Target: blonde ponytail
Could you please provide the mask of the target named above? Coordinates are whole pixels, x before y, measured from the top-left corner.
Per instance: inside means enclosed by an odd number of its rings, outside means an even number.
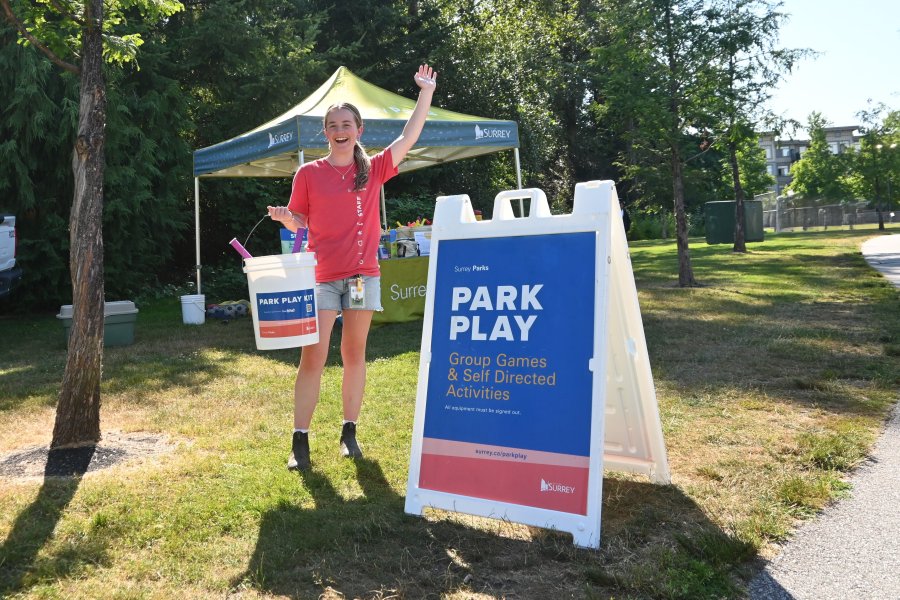
[[[354,149],[354,161],[357,170],[354,182],[354,191],[359,191],[368,183],[371,163],[370,159],[361,143],[358,140]]]

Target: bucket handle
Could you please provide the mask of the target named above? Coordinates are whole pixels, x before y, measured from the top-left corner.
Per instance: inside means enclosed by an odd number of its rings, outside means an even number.
[[[245,258],[251,258],[251,257],[245,248],[250,238],[258,227],[270,215],[265,214],[253,227],[245,239],[242,246],[235,237],[230,243],[241,256]]]

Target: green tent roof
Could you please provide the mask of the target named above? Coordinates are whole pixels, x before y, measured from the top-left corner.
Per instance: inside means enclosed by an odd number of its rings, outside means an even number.
[[[336,102],[350,102],[360,109],[365,127],[361,140],[370,153],[383,149],[399,136],[415,105],[415,101],[382,89],[358,77],[344,67],[340,67],[327,81],[308,97],[286,112],[242,135],[194,152],[194,177],[292,177],[299,165],[301,151],[305,161],[321,158],[328,153],[328,144],[322,132],[322,121],[326,109]],[[432,107],[419,140],[399,167],[401,172],[519,147],[517,124],[513,121],[494,120]]]

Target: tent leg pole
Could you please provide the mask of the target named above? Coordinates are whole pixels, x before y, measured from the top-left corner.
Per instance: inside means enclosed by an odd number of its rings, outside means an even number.
[[[521,168],[520,163],[519,149],[514,147],[514,155],[516,171],[517,183],[517,189],[522,190]],[[520,210],[520,215],[524,217],[524,200],[521,198],[519,198]]]
[[[200,233],[199,220],[200,216],[199,211],[199,178],[195,178],[195,252],[196,262],[195,262],[197,289],[197,295],[201,294],[201,279],[200,244]]]
[[[514,156],[516,172],[517,184],[517,189],[522,189],[522,185],[521,172],[520,162],[519,149],[514,147]]]

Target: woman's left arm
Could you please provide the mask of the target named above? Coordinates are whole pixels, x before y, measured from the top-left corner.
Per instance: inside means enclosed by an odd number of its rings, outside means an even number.
[[[391,153],[394,167],[398,167],[408,152],[417,141],[425,123],[431,104],[433,94],[436,87],[436,72],[426,64],[419,67],[414,79],[420,90],[416,105],[400,136],[390,144]]]

